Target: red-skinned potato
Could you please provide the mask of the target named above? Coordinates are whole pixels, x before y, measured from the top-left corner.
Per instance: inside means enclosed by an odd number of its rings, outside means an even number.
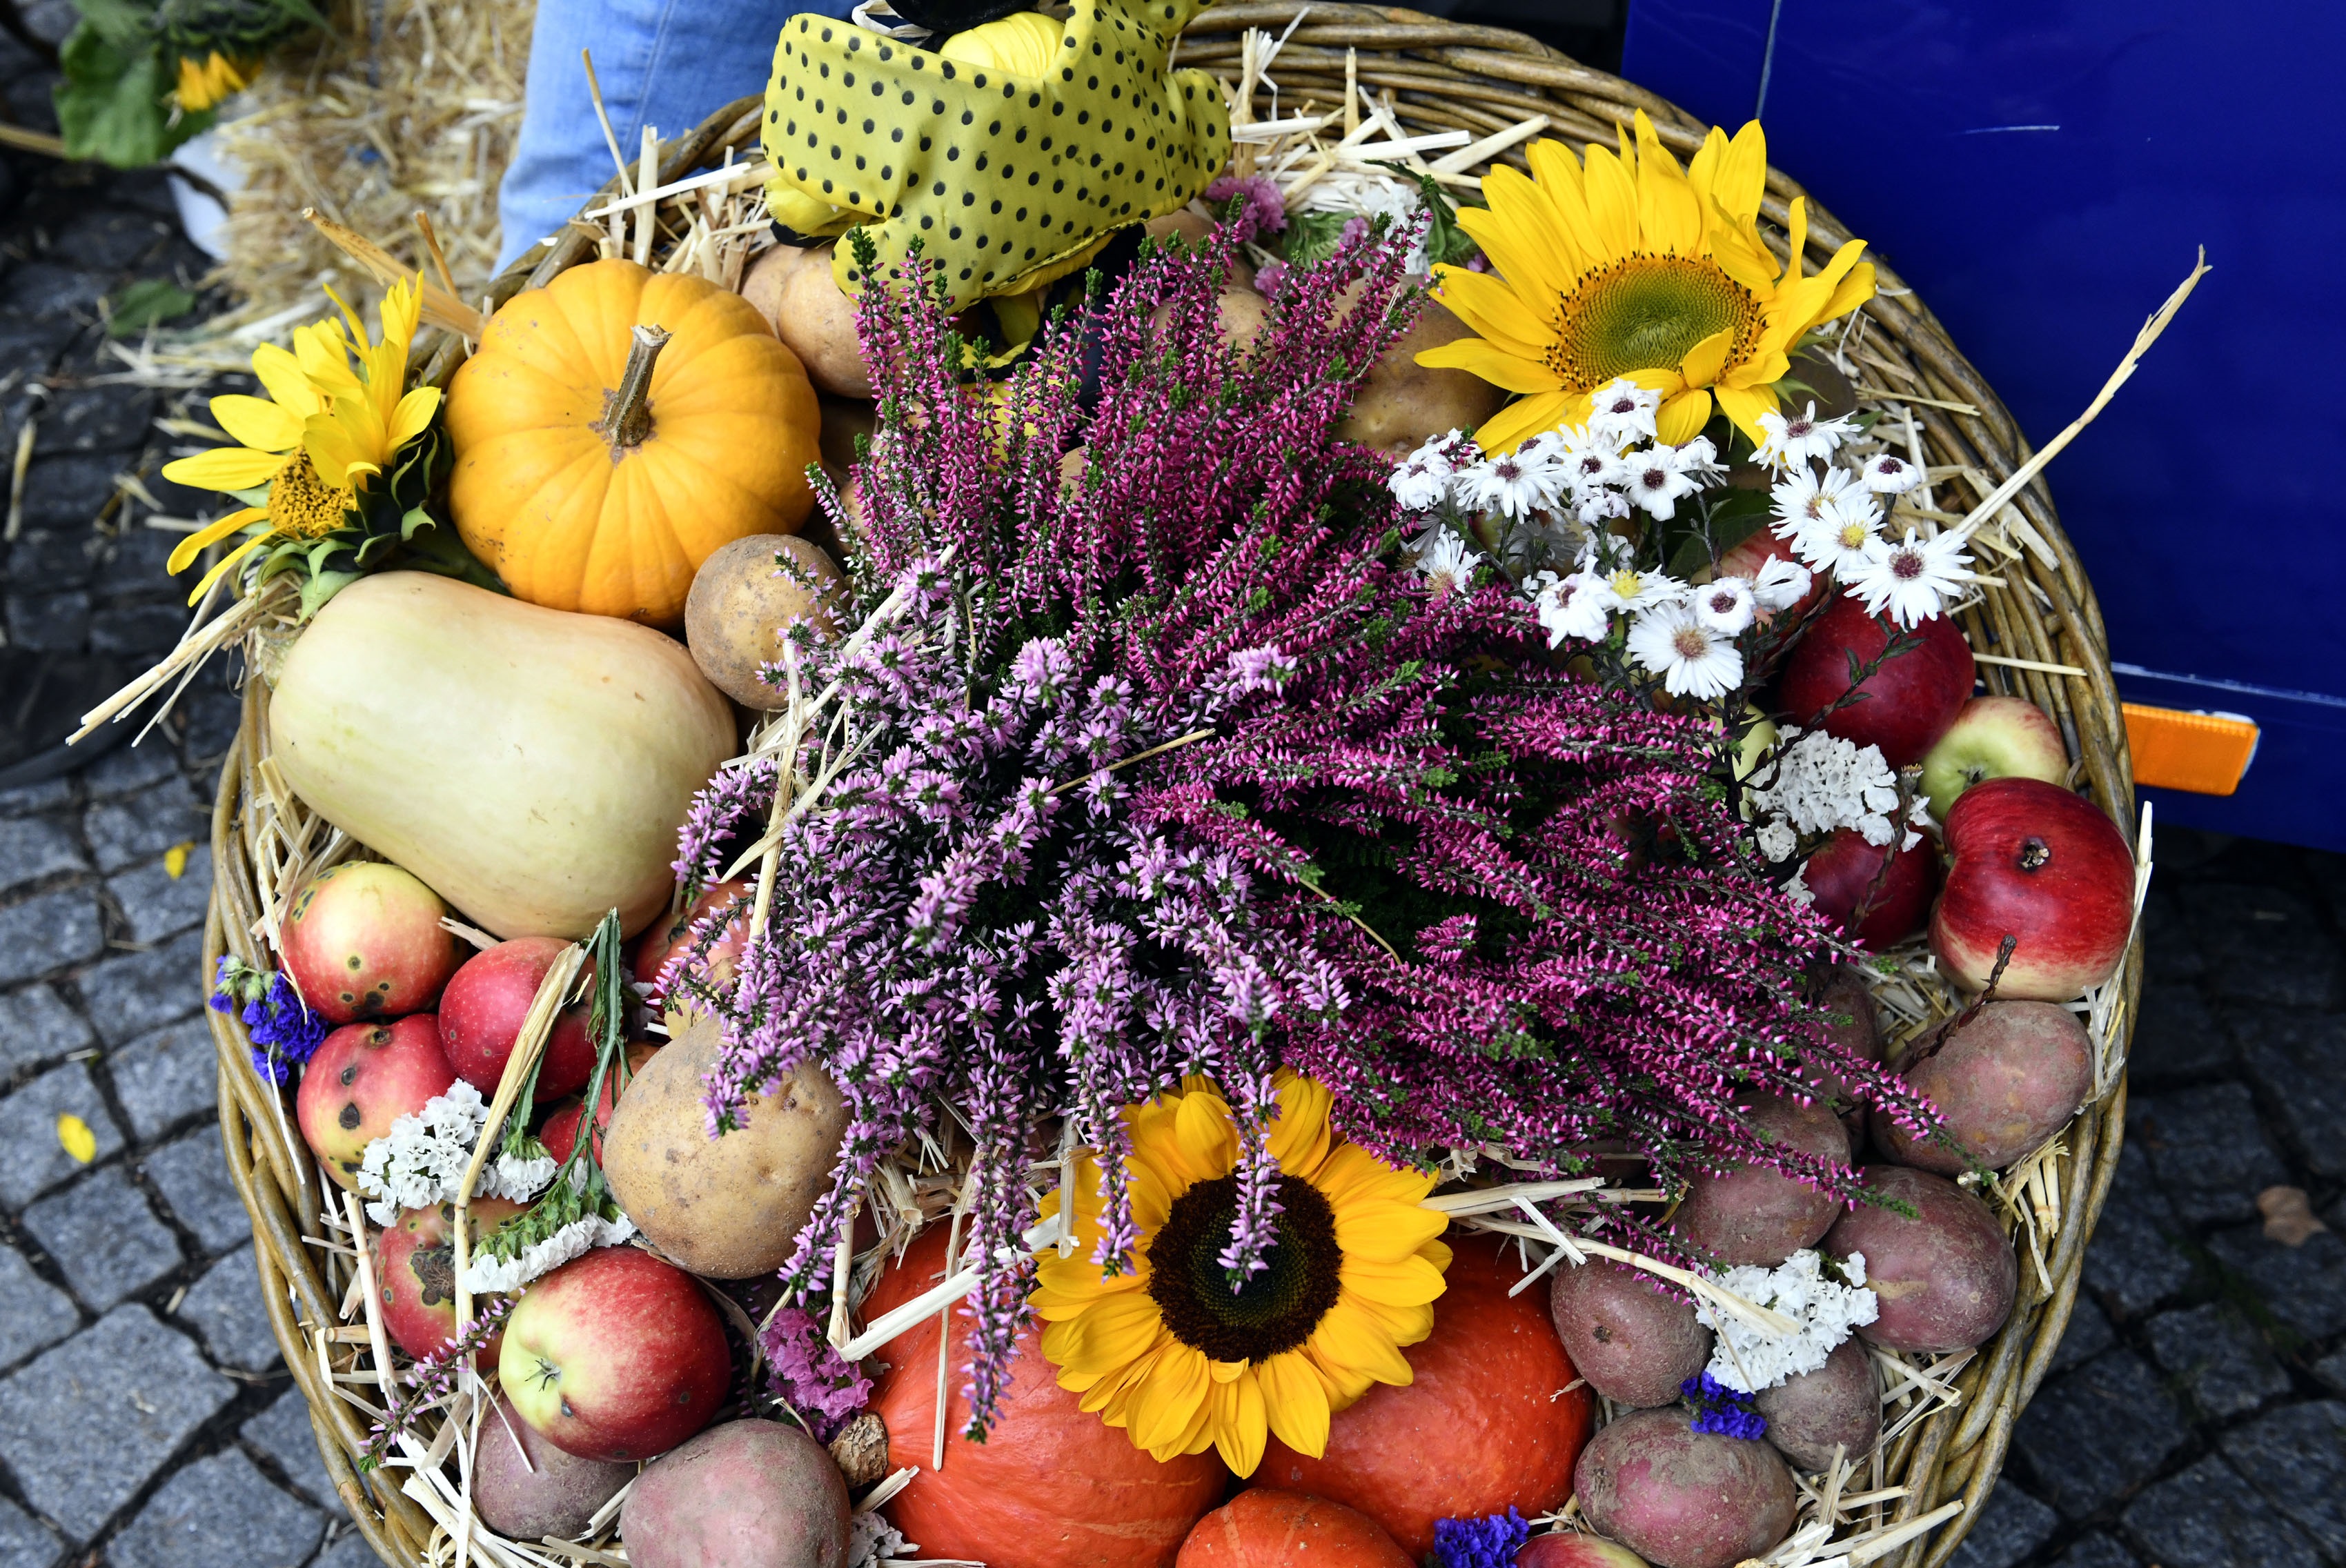
[[[481,1423],[472,1481],[474,1503],[483,1521],[508,1538],[535,1543],[548,1535],[569,1540],[583,1533],[597,1510],[638,1474],[635,1465],[577,1458],[555,1446],[513,1411],[510,1402],[500,1392],[495,1408]]]
[[[283,966],[309,1008],[332,1023],[345,1024],[366,1019],[396,1017],[431,1008],[461,959],[457,939],[438,924],[449,913],[446,904],[421,881],[399,867],[379,862],[351,862],[328,870],[300,890],[281,926]]]
[[[339,1186],[356,1191],[356,1176],[369,1143],[388,1134],[399,1116],[421,1111],[431,1099],[445,1092],[457,1075],[444,1052],[435,1015],[419,1013],[390,1024],[352,1023],[330,1033],[303,1070],[297,1095],[297,1124],[321,1166]]]
[[[385,1328],[395,1343],[411,1357],[421,1359],[444,1349],[456,1329],[454,1256],[454,1205],[446,1203],[425,1208],[402,1210],[395,1223],[376,1233],[372,1239]],[[474,1196],[469,1206],[474,1247],[507,1219],[525,1211],[525,1205],[501,1198]],[[493,1336],[475,1358],[484,1374],[495,1368],[503,1335]]]
[[[440,1008],[441,1032],[455,1072],[492,1098],[541,983],[568,944],[554,937],[525,937],[501,942],[469,958],[447,984]],[[539,1064],[535,1099],[539,1105],[581,1092],[591,1074],[597,1052],[588,1033],[589,1009],[583,1001],[558,1013]]]
[[[1513,1568],[1648,1568],[1644,1560],[1625,1547],[1597,1536],[1569,1530],[1558,1530],[1547,1534],[1534,1536],[1516,1553]]]
[[[1724,1176],[1695,1176],[1670,1227],[1688,1245],[1729,1265],[1776,1266],[1801,1248],[1814,1246],[1833,1225],[1841,1205],[1815,1187],[1762,1166],[1732,1166]],[[1845,1165],[1851,1155],[1849,1136],[1832,1110],[1822,1104],[1763,1095],[1755,1098],[1749,1119],[1754,1129],[1793,1150]]]
[[[1917,1217],[1910,1218],[1875,1204],[1860,1203],[1833,1226],[1821,1248],[1835,1257],[1863,1254],[1867,1286],[1878,1297],[1879,1317],[1856,1333],[1883,1349],[1943,1353],[1977,1346],[2000,1329],[2012,1310],[2019,1280],[2014,1249],[1984,1204],[1944,1177],[1901,1166],[1868,1166],[1863,1174],[1868,1189],[1912,1207]]]
[[[622,1507],[619,1529],[632,1568],[845,1568],[852,1508],[840,1469],[824,1449],[799,1428],[768,1420],[744,1419],[706,1431],[646,1467]]]
[[[1266,1487],[1254,1487],[1199,1521],[1183,1543],[1175,1568],[1317,1568],[1323,1564],[1341,1564],[1344,1568],[1415,1568],[1413,1563],[1381,1525],[1355,1510],[1327,1500]]]
[[[1599,1394],[1617,1403],[1638,1408],[1659,1407],[1678,1399],[1683,1383],[1698,1373],[1712,1355],[1713,1332],[1698,1322],[1692,1304],[1668,1296],[1654,1280],[1637,1270],[1600,1259],[1576,1267],[1565,1263],[1556,1268],[1550,1293],[1550,1312],[1557,1334],[1576,1369]]]
[[[663,972],[672,958],[689,950],[691,926],[713,911],[754,893],[754,883],[741,879],[710,884],[681,912],[656,919],[634,945],[629,962],[632,979],[651,988],[653,1003],[665,1006],[667,1000],[661,983]],[[719,983],[731,976],[747,932],[747,911],[730,922],[708,954],[711,978]],[[670,1035],[681,1033],[686,1014],[681,1007],[668,1007]]]
[[[1826,1036],[1862,1061],[1880,1064],[1885,1048],[1877,1007],[1870,987],[1858,971],[1845,964],[1835,966],[1815,1002],[1820,1010],[1848,1021],[1823,1024]],[[1837,1073],[1821,1070],[1814,1076],[1840,1116],[1854,1151],[1862,1141],[1866,1125],[1867,1108],[1854,1097],[1847,1082]]]
[[[1851,1337],[1834,1349],[1823,1366],[1756,1394],[1752,1406],[1767,1422],[1766,1439],[1805,1471],[1817,1471],[1831,1462],[1837,1444],[1852,1461],[1870,1452],[1881,1432],[1881,1399],[1870,1356],[1863,1341]]]
[[[1911,1136],[1879,1108],[1872,1113],[1874,1144],[1890,1161],[1949,1176],[1962,1176],[1971,1162],[1999,1170],[2035,1149],[2071,1120],[2093,1089],[2093,1046],[2083,1023],[2065,1006],[2036,1001],[1997,1001],[1982,1007],[1955,1028],[1933,1036],[1912,1061],[1899,1064],[1900,1076],[1940,1108],[1957,1148]]]
[[[1576,1471],[1576,1488],[1583,1514],[1592,1526],[1660,1568],[1725,1568],[1767,1553],[1785,1538],[1794,1522],[1799,1493],[1784,1460],[1767,1443],[1691,1431],[1691,1415],[1682,1408],[1633,1411],[1603,1428],[1585,1449]]]

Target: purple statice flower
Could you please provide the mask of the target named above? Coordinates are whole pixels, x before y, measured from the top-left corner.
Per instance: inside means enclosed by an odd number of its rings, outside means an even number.
[[[856,1364],[846,1361],[825,1338],[821,1323],[809,1311],[786,1306],[774,1313],[759,1335],[769,1365],[774,1395],[795,1410],[817,1441],[829,1442],[868,1401],[872,1386]]]
[[[1695,1432],[1714,1433],[1754,1441],[1764,1436],[1767,1422],[1750,1405],[1753,1395],[1720,1383],[1706,1370],[1682,1384],[1681,1394],[1695,1405],[1697,1413],[1690,1426]]]
[[[1437,1521],[1434,1527],[1434,1557],[1442,1568],[1511,1568],[1516,1553],[1529,1537],[1529,1525],[1512,1504],[1504,1513],[1468,1519],[1446,1518]]]
[[[1225,175],[1211,182],[1204,194],[1208,204],[1218,207],[1236,199],[1241,203],[1231,220],[1239,230],[1240,240],[1254,239],[1264,234],[1282,233],[1288,228],[1284,199],[1275,181],[1262,175],[1242,177]]]
[[[220,1013],[234,1011],[246,1027],[255,1069],[271,1085],[280,1085],[290,1079],[293,1070],[308,1062],[332,1027],[325,1018],[310,1011],[291,983],[280,972],[253,969],[225,954],[219,960],[210,1006]]]

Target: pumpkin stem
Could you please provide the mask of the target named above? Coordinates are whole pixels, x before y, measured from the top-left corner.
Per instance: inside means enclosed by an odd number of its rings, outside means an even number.
[[[606,392],[603,416],[593,428],[611,443],[615,462],[627,450],[641,444],[653,432],[649,391],[655,362],[673,334],[656,325],[634,326],[629,352],[618,389]]]

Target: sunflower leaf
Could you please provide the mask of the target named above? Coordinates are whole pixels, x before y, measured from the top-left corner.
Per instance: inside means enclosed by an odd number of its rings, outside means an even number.
[[[186,314],[195,307],[196,296],[172,280],[149,278],[131,284],[111,301],[106,325],[107,335],[117,338],[136,337],[152,327]]]

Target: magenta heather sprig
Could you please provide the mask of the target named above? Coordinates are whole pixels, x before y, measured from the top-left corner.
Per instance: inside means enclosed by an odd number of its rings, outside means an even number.
[[[868,1401],[872,1385],[857,1365],[845,1360],[825,1338],[822,1324],[811,1313],[800,1308],[785,1307],[776,1310],[760,1332],[760,1342],[769,1365],[773,1394],[796,1411],[817,1441],[829,1442]]]
[[[516,1297],[497,1297],[488,1301],[440,1350],[414,1363],[400,1380],[408,1391],[392,1398],[383,1420],[374,1423],[368,1447],[360,1461],[362,1470],[381,1464],[399,1438],[408,1434],[423,1412],[455,1392],[462,1368],[501,1331],[515,1303]]]

